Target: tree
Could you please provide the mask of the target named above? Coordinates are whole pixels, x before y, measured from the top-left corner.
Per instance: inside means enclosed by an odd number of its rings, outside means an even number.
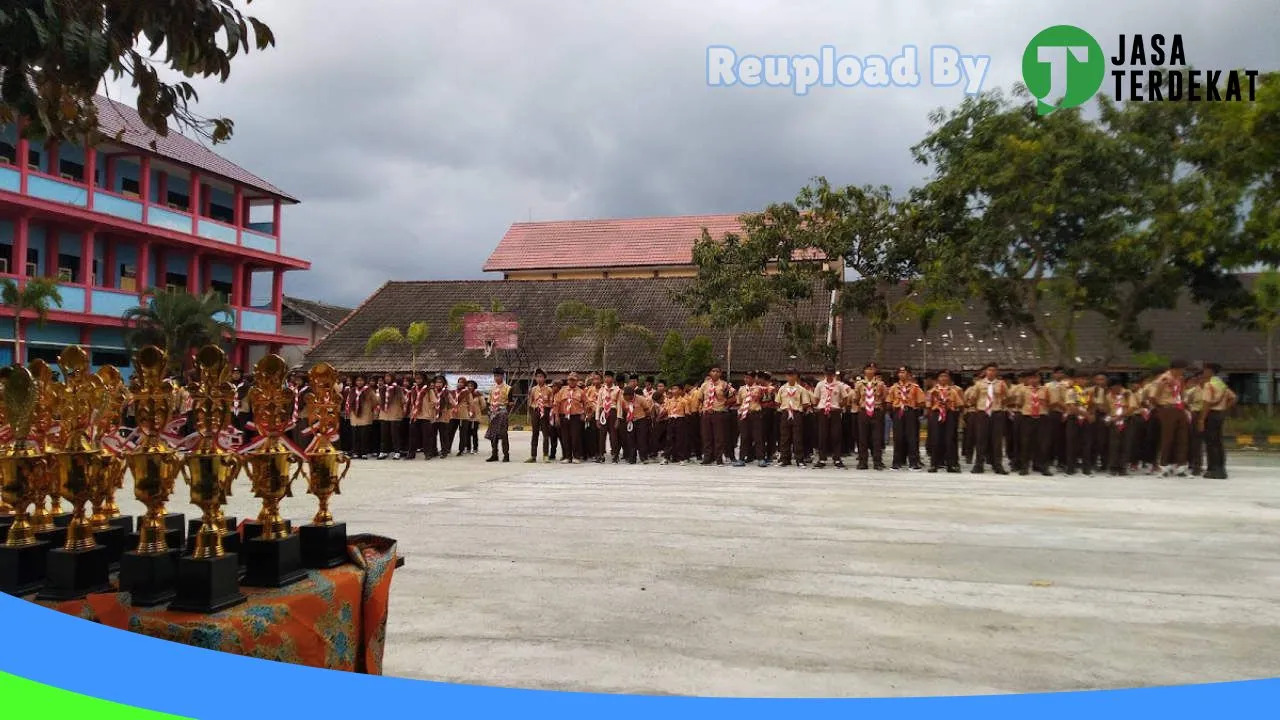
[[[455,305],[451,308],[448,318],[449,333],[453,335],[459,335],[463,334],[465,316],[469,314],[486,312],[482,306],[475,302],[463,302]],[[492,298],[488,312],[495,313],[505,312],[505,308],[499,300]]]
[[[21,339],[24,334],[22,330],[23,314],[27,312],[35,313],[37,326],[43,326],[49,312],[53,306],[61,308],[63,303],[57,283],[53,279],[41,278],[30,278],[21,287],[12,279],[0,279],[0,304],[12,308],[14,319],[14,363],[25,363]]]
[[[365,351],[366,355],[371,355],[388,345],[407,345],[410,355],[410,372],[417,373],[417,360],[420,350],[430,336],[430,327],[428,323],[419,321],[410,323],[405,332],[394,326],[385,326],[372,333],[366,343]]]
[[[714,347],[712,342],[707,336],[699,335],[690,340],[686,348],[684,367],[684,376],[687,382],[691,382],[695,384],[701,383],[715,363]]]
[[[643,325],[622,322],[616,309],[608,308],[593,308],[580,301],[574,300],[565,300],[557,306],[555,314],[556,321],[562,324],[561,336],[565,339],[571,339],[585,335],[591,338],[594,344],[593,361],[603,372],[608,370],[608,348],[621,336],[629,336],[639,339],[651,349],[657,346],[656,339],[652,331]]]
[[[1251,290],[1254,300],[1254,324],[1266,335],[1266,380],[1267,384],[1266,403],[1268,416],[1273,413],[1274,401],[1274,342],[1276,333],[1280,326],[1280,272],[1272,269],[1258,275]]]
[[[686,350],[683,338],[677,331],[671,330],[667,334],[659,350],[658,364],[660,376],[665,383],[680,383],[685,373],[685,354]]]
[[[24,133],[41,140],[93,144],[100,124],[94,97],[105,77],[128,77],[136,93],[136,106],[143,123],[161,137],[167,136],[170,123],[217,143],[227,141],[234,131],[230,118],[201,118],[191,107],[199,98],[188,81],[165,82],[160,79],[160,70],[224,82],[229,78],[231,59],[254,48],[262,51],[276,43],[271,28],[256,18],[243,15],[234,0],[177,0],[161,3],[132,0],[89,2],[23,0],[5,3],[0,13],[0,124],[13,123],[18,116],[30,120]]]
[[[146,305],[126,310],[122,318],[132,326],[127,335],[127,342],[133,351],[150,344],[167,350],[170,374],[180,374],[188,356],[198,348],[210,344],[220,345],[235,336],[235,326],[230,320],[233,310],[218,292],[210,292],[194,295],[187,292],[153,289],[146,293]]]

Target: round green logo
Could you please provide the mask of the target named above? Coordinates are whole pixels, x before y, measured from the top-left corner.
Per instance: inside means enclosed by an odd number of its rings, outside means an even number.
[[[1032,39],[1025,50],[1022,61],[1023,80],[1031,94],[1038,99],[1037,107],[1039,114],[1044,115],[1056,110],[1077,107],[1089,101],[1101,88],[1106,72],[1107,60],[1099,43],[1087,32],[1077,27],[1066,25],[1058,25],[1043,30]]]

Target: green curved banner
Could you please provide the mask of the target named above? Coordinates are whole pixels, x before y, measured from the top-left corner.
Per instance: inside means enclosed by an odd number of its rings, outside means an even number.
[[[70,692],[0,672],[0,698],[4,698],[4,716],[12,718],[89,718],[96,720],[195,720],[123,705]]]

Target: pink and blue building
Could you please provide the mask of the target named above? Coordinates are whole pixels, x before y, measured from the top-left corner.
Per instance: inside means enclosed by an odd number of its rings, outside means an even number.
[[[15,339],[21,340],[25,360],[43,358],[51,362],[65,345],[79,343],[89,349],[94,368],[113,364],[127,373],[124,312],[145,302],[143,293],[150,289],[222,293],[231,307],[238,336],[230,356],[242,366],[254,350],[277,352],[301,340],[281,331],[284,273],[309,269],[311,263],[285,254],[282,244],[282,207],[299,202],[280,189],[177,132],[160,138],[145,127],[134,110],[105,98],[97,98],[103,138],[94,149],[24,140],[17,126],[0,126],[0,276],[23,282],[30,277],[56,278],[64,305],[51,311],[43,328],[25,317],[16,339],[12,308],[0,308],[0,365],[15,361]]]

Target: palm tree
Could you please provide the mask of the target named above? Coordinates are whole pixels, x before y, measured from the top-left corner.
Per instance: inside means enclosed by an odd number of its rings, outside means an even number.
[[[593,358],[603,372],[608,369],[608,347],[621,335],[627,335],[641,339],[651,350],[657,346],[656,336],[650,329],[642,325],[622,322],[617,311],[611,308],[593,308],[580,301],[574,300],[562,301],[557,307],[555,315],[557,322],[566,324],[560,335],[567,340],[588,334],[593,340],[595,345]]]
[[[421,347],[425,344],[430,335],[430,325],[425,322],[414,322],[409,324],[407,329],[403,334],[399,328],[392,326],[383,327],[373,333],[367,340],[365,350],[367,356],[376,352],[388,344],[407,345],[410,353],[410,371],[416,374],[416,360]]]
[[[21,340],[23,336],[22,327],[22,315],[26,312],[35,312],[37,326],[42,327],[53,305],[61,309],[63,302],[56,281],[46,278],[30,278],[21,287],[12,279],[0,280],[0,304],[13,308],[14,316],[14,362],[19,363],[25,362]]]
[[[475,302],[462,302],[452,306],[448,317],[449,333],[453,335],[462,334],[465,316],[469,314],[486,312],[480,304]],[[492,298],[488,312],[495,313],[505,312],[505,307],[498,299]]]
[[[185,292],[153,289],[148,292],[146,305],[126,310],[122,318],[132,326],[127,337],[127,343],[134,351],[149,344],[164,348],[168,353],[171,374],[179,374],[189,354],[197,348],[210,344],[221,345],[235,336],[235,325],[229,320],[234,312],[219,293],[211,292],[195,295]]]

